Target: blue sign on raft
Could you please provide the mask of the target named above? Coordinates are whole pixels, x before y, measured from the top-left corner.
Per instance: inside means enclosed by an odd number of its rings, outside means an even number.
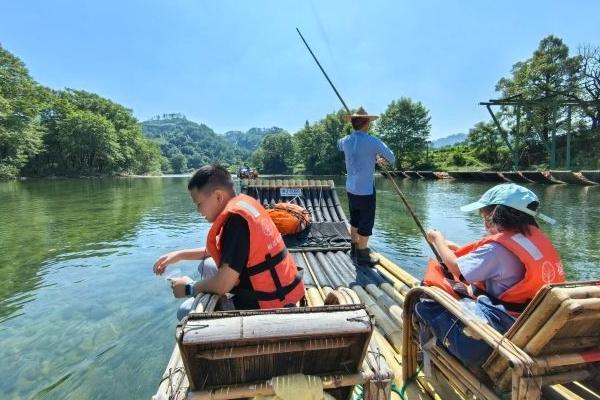
[[[281,187],[280,190],[280,196],[283,197],[297,197],[302,196],[302,189],[300,188],[289,188]]]

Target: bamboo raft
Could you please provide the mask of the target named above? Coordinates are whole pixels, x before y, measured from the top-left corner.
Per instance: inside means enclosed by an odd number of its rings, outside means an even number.
[[[497,399],[510,397],[514,399],[537,399],[542,391],[544,398],[563,399],[600,398],[600,383],[596,375],[600,351],[600,312],[596,302],[600,302],[600,284],[575,285],[560,293],[541,292],[505,337],[487,325],[474,322],[455,300],[441,290],[420,287],[417,279],[383,256],[374,268],[355,266],[347,253],[350,246],[347,220],[331,180],[260,180],[242,181],[242,191],[268,206],[280,201],[290,201],[307,208],[317,229],[306,234],[305,241],[288,242],[288,248],[299,266],[303,268],[308,308],[258,313],[260,317],[282,322],[284,318],[304,318],[302,323],[312,335],[285,339],[277,344],[277,352],[312,360],[302,367],[321,379],[324,390],[340,399],[348,399],[355,385],[362,385],[364,399],[459,399],[474,398]],[[275,348],[261,341],[261,353],[250,367],[246,358],[256,353],[256,340],[266,340],[248,335],[223,347],[194,341],[183,333],[195,324],[206,325],[207,321],[240,320],[227,331],[234,332],[253,318],[257,312],[218,311],[232,309],[229,301],[214,295],[205,294],[198,296],[186,324],[177,326],[177,343],[153,399],[238,399],[273,394],[273,370]],[[431,363],[430,371],[422,371],[418,366],[423,356],[418,344],[412,310],[414,303],[422,297],[434,298],[456,314],[476,337],[480,337],[497,348],[481,371],[469,371],[442,348],[435,348],[428,353]],[[327,320],[334,321],[339,312],[359,312],[366,310],[374,325],[368,335],[368,351],[364,346],[365,335],[339,334],[345,339],[336,342],[309,316],[332,312]],[[348,351],[350,344],[365,351],[363,363],[345,371],[336,370],[327,355],[355,354],[347,360],[357,361],[358,350]],[[573,296],[599,298],[580,306],[571,303],[570,313],[555,316],[558,324],[545,326],[544,322],[561,308],[560,299],[572,301]],[[533,330],[555,334],[545,342],[536,342],[538,347],[553,349],[550,353],[531,352],[527,338]],[[245,368],[262,370],[248,380],[225,378],[223,359],[234,358],[229,365],[231,377],[241,377]],[[193,366],[200,359],[212,364],[221,375],[199,374],[203,367]],[[556,298],[544,313],[535,311],[548,298]],[[180,345],[187,340],[194,347],[191,352]],[[284,197],[280,188],[294,188]],[[585,319],[573,310],[585,309]],[[565,331],[564,326],[573,326],[575,331]],[[195,371],[191,377],[186,371]]]

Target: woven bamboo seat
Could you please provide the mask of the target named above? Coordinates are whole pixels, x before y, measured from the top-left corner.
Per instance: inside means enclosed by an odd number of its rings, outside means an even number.
[[[471,318],[455,299],[440,289],[433,287],[420,287],[411,289],[405,300],[403,317],[405,329],[403,339],[403,375],[406,380],[417,372],[418,326],[415,322],[414,306],[422,298],[432,299],[442,305],[463,323],[468,334],[485,341],[495,350],[483,365],[466,368],[442,347],[437,345],[427,353],[433,364],[447,377],[449,382],[461,393],[487,399],[505,398],[509,394],[512,399],[537,399],[543,395],[552,398],[570,398],[563,393],[584,392],[588,395],[577,394],[584,398],[597,398],[600,388],[597,376],[600,369],[600,281],[589,281],[550,285],[542,288],[507,333],[503,336],[488,325]],[[474,367],[480,369],[478,378],[473,373]],[[486,374],[489,380],[479,378]]]
[[[340,305],[323,307],[203,313],[191,313],[178,327],[176,336],[192,392],[190,398],[230,399],[251,397],[255,395],[269,393],[270,380],[274,377],[295,374],[302,374],[320,377],[324,387],[336,398],[347,398],[353,385],[366,383],[374,379],[375,370],[363,368],[373,327],[371,318],[362,305]]]

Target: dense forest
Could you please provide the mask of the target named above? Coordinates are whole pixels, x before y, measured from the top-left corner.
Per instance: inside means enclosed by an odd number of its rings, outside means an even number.
[[[29,74],[23,62],[0,46],[0,179],[22,176],[79,176],[187,172],[209,162],[219,162],[232,168],[250,162],[263,173],[339,174],[344,171],[343,154],[336,150],[336,141],[352,131],[342,110],[329,114],[291,134],[280,128],[253,128],[246,132],[232,131],[219,135],[206,125],[190,121],[180,114],[165,114],[139,124],[130,109],[95,94],[75,89],[52,90],[37,83]],[[549,36],[542,39],[529,58],[515,63],[507,76],[500,78],[495,88],[497,98],[505,100],[490,109],[490,119],[475,123],[463,142],[457,143],[458,135],[449,138],[450,145],[439,148],[444,142],[430,142],[431,114],[424,104],[407,97],[393,100],[372,126],[370,133],[383,139],[397,156],[396,169],[530,169],[539,168],[600,169],[600,59],[600,47],[581,46],[574,54],[560,38]]]

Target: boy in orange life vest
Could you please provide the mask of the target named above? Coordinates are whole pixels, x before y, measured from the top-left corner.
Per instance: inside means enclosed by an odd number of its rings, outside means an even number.
[[[554,220],[538,212],[539,200],[533,192],[519,185],[509,183],[495,186],[486,192],[477,202],[461,207],[463,211],[480,211],[488,236],[478,241],[462,247],[446,241],[440,231],[430,230],[427,234],[427,238],[437,249],[443,261],[456,280],[461,274],[467,282],[475,284],[475,294],[487,294],[494,304],[501,304],[514,315],[519,314],[543,285],[550,283],[564,282],[565,277],[559,255],[550,241],[539,228],[534,218],[536,216],[553,225]],[[424,279],[425,284],[438,286],[452,293],[452,286],[439,271],[439,264],[431,261]]]
[[[304,296],[304,286],[302,278],[302,271],[297,268],[291,255],[287,251],[281,235],[262,206],[255,199],[243,194],[235,195],[231,178],[227,170],[217,165],[207,165],[202,167],[193,175],[188,184],[188,189],[199,213],[205,217],[212,225],[209,231],[205,248],[177,251],[160,256],[154,267],[155,273],[162,274],[168,265],[181,260],[198,260],[211,256],[218,267],[217,273],[212,277],[196,282],[188,277],[175,278],[171,283],[174,296],[178,298],[195,295],[199,293],[234,294],[233,300],[237,309],[263,309],[295,306]]]

